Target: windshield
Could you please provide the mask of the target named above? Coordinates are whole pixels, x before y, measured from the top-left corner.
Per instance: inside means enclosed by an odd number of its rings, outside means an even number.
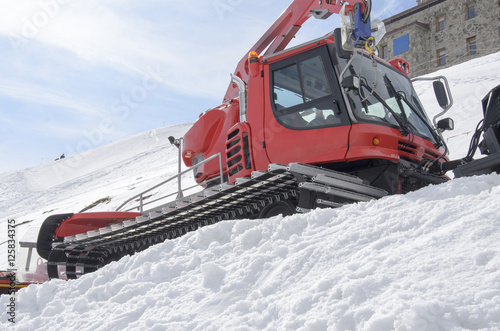
[[[378,61],[374,64],[371,58],[365,55],[358,54],[354,54],[354,58],[349,68],[345,71],[344,75],[341,79],[351,76],[359,77],[360,83],[360,88],[352,88],[347,93],[354,114],[360,122],[375,122],[398,127],[403,131],[421,136],[435,143],[435,139],[430,127],[432,127],[428,118],[409,79],[404,75],[388,65]]]

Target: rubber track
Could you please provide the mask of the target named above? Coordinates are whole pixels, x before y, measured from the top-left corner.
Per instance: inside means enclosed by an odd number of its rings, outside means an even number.
[[[251,178],[240,179],[235,185],[223,184],[167,205],[160,211],[155,211],[137,218],[135,222],[127,221],[120,225],[116,225],[113,231],[82,239],[54,245],[48,259],[47,271],[50,278],[59,278],[61,271],[58,266],[64,266],[67,279],[74,279],[86,273],[92,272],[109,263],[162,242],[180,237],[190,231],[225,220],[249,218],[255,217],[265,206],[281,200],[292,199],[298,200],[298,192],[305,189],[298,187],[318,186],[316,175],[333,177],[337,188],[321,184],[323,195],[327,197],[338,192],[338,186],[342,186],[349,192],[352,202],[378,198],[387,194],[385,191],[363,184],[360,178],[307,165],[299,164],[282,165],[271,164],[268,172],[254,172]],[[337,206],[342,204],[330,202],[329,206]],[[305,210],[298,205],[298,210]]]

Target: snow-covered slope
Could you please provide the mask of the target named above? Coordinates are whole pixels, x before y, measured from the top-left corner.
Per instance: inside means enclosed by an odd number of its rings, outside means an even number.
[[[481,101],[489,91],[500,84],[500,52],[491,55],[471,60],[462,64],[435,72],[426,76],[427,77],[446,76],[450,84],[454,101],[454,107],[443,117],[450,117],[454,119],[455,123],[455,130],[444,133],[448,146],[449,146],[452,160],[464,157],[467,153],[470,141],[478,123],[483,117],[483,113]],[[415,87],[430,117],[437,115],[440,111],[435,98],[432,85],[427,82],[416,82]],[[478,151],[475,157],[481,157]]]
[[[500,175],[492,175],[474,179],[460,179],[446,185],[431,187],[403,196],[394,196],[374,202],[352,205],[335,210],[318,210],[305,215],[249,221],[230,221],[202,229],[173,241],[166,242],[74,281],[54,281],[38,286],[31,286],[18,295],[18,315],[17,329],[21,330],[50,329],[55,326],[64,330],[369,330],[442,330],[483,329],[494,330],[500,328],[500,220],[497,208],[500,197]],[[4,314],[0,315],[2,322],[8,317]]]
[[[16,330],[70,329],[93,330],[277,330],[500,330],[500,175],[493,175],[459,179],[402,196],[387,197],[373,202],[356,204],[333,210],[317,210],[307,214],[261,220],[227,221],[208,227],[109,265],[76,281],[52,281],[20,291],[17,296]],[[48,213],[77,211],[104,197],[110,197],[110,203],[96,206],[93,211],[114,209],[124,200],[177,172],[177,150],[168,143],[168,135],[180,136],[189,125],[160,129],[59,161],[29,169],[0,175],[0,226],[4,227],[7,219],[14,218],[19,222],[34,221],[19,228],[19,234],[32,235]],[[452,85],[456,105],[448,114],[456,120],[456,131],[447,134],[453,158],[464,157],[473,131],[481,116],[480,99],[492,88],[500,83],[500,52],[433,74],[448,76]],[[431,117],[438,112],[431,86],[420,82],[417,87]],[[12,327],[5,310],[0,310],[0,328]],[[6,307],[8,297],[1,297],[0,306]]]
[[[178,149],[169,143],[168,136],[181,137],[191,125],[185,124],[151,131],[80,154],[36,167],[13,172],[0,174],[0,227],[6,228],[5,222],[9,218],[16,219],[17,223],[33,221],[26,225],[20,226],[18,235],[21,239],[32,227],[35,231],[49,214],[53,214],[79,211],[96,201],[107,197],[111,198],[108,203],[98,205],[90,211],[114,210],[125,200],[166,179],[177,173],[178,157]],[[176,189],[176,185],[168,185],[161,191],[155,191],[155,196]],[[187,174],[184,181],[186,187],[194,185],[193,177]],[[2,230],[0,242],[5,242],[5,234]],[[1,256],[0,268],[4,267],[4,256]]]

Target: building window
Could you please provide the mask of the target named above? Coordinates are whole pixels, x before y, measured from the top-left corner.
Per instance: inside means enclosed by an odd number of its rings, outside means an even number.
[[[445,15],[441,15],[437,17],[437,30],[438,32],[444,30],[445,26]]]
[[[409,34],[404,35],[398,38],[394,39],[393,44],[393,55],[395,56],[403,53],[409,51]]]
[[[472,37],[467,39],[467,47],[469,56],[471,56],[477,54],[476,37]]]
[[[386,44],[382,45],[380,49],[381,49],[381,54],[380,54],[382,59],[388,59],[389,55],[388,57],[388,46],[389,45]]]
[[[467,15],[467,19],[471,19],[475,17],[475,2],[471,2],[466,5]]]
[[[446,49],[443,48],[443,49],[438,50],[437,53],[438,62],[438,66],[442,66],[446,64]]]

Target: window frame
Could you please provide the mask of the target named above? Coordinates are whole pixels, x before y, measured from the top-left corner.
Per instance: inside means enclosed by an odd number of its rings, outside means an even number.
[[[472,19],[476,17],[476,13],[475,8],[476,3],[477,2],[473,1],[466,4],[466,18],[467,20]],[[472,17],[470,16],[471,12],[470,13],[470,8],[473,8],[473,15]]]
[[[475,36],[471,37],[466,39],[467,47],[467,51],[469,56],[477,55],[478,54],[477,49],[477,37]],[[474,53],[471,53],[471,42],[474,42]]]
[[[446,65],[446,48],[442,48],[437,50],[437,59],[438,67]],[[441,59],[445,59],[444,60],[442,63]]]
[[[380,46],[380,55],[382,59],[387,60],[389,58],[388,49],[388,43],[386,43]],[[384,50],[385,48],[385,52],[384,54]]]
[[[277,109],[275,99],[271,98],[270,103],[274,118],[279,124],[288,129],[299,131],[335,127],[347,125],[350,123],[349,116],[343,102],[343,98],[339,83],[334,69],[335,61],[331,56],[327,47],[323,46],[288,58],[282,59],[276,62],[270,63],[269,70],[269,80],[270,96],[274,96],[274,72],[282,69],[294,64],[298,66],[300,62],[319,56],[322,61],[326,78],[331,90],[331,94],[296,105],[282,109]],[[293,114],[326,103],[332,104],[336,109],[340,123],[330,123],[326,125],[310,126],[312,127],[302,126],[292,126],[284,122],[280,115]]]
[[[436,27],[436,31],[439,32],[445,30],[446,24],[445,26],[446,18],[446,14],[443,14],[436,17],[436,22],[437,26]],[[440,19],[442,19],[442,23],[443,25],[441,29],[440,22],[441,24]]]

